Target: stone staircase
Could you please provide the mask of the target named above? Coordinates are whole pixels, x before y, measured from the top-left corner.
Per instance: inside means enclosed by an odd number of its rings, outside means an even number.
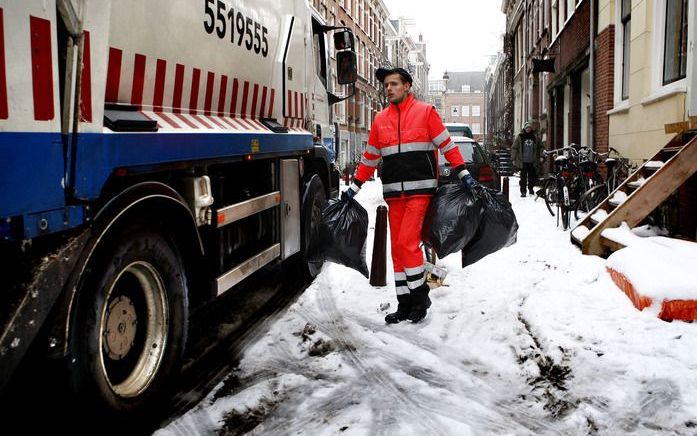
[[[584,254],[605,256],[625,246],[620,241],[613,240],[603,234],[603,230],[617,228],[625,221],[630,228],[635,227],[651,213],[689,178],[697,171],[697,130],[690,130],[678,134],[664,147],[626,179],[623,183],[595,208],[586,215],[570,233],[571,242],[579,246]]]

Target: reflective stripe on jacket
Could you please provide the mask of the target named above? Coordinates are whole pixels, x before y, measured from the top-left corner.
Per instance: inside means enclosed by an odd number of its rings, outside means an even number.
[[[456,145],[450,141],[450,136],[435,108],[431,105],[417,101],[410,93],[402,103],[390,105],[376,116],[371,129],[367,145],[354,179],[358,186],[370,178],[382,157],[382,180],[384,197],[398,197],[402,195],[434,195],[438,182],[438,147],[457,172],[465,168],[464,161]]]

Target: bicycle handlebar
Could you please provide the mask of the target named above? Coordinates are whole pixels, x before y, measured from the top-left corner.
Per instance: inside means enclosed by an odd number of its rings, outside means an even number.
[[[559,153],[559,152],[567,150],[574,150],[574,148],[570,146],[560,148],[551,150],[543,150],[543,154],[548,155]]]

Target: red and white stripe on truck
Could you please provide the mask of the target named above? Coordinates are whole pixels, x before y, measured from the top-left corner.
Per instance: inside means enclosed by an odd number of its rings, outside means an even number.
[[[101,110],[95,110],[98,106],[111,103],[124,103],[138,106],[144,114],[157,122],[160,129],[171,132],[196,131],[267,131],[260,118],[272,118],[274,110],[280,103],[282,90],[238,77],[232,72],[209,71],[199,67],[171,60],[151,57],[141,53],[128,53],[118,47],[108,47],[106,66],[106,83],[99,84],[99,74],[105,69],[92,65],[101,55],[93,40],[93,32],[85,30],[81,94],[81,124],[102,128]],[[9,2],[0,7],[0,128],[9,131],[60,131],[60,126],[55,8],[42,8],[39,3],[30,7]],[[307,94],[297,90],[288,89],[281,123],[292,131],[304,131],[304,123]],[[14,45],[8,47],[6,42],[8,33],[26,35],[26,38],[12,38]],[[24,73],[31,69],[31,77]]]
[[[214,72],[161,59],[150,59],[145,55],[137,53],[130,57],[124,55],[122,50],[112,47],[109,51],[105,99],[107,104],[126,101],[140,108],[142,112],[157,121],[160,128],[183,129],[242,130],[266,130],[259,120],[272,117],[278,93],[276,89],[229,75]],[[284,120],[284,125],[295,130],[302,130],[306,93],[288,90],[287,109],[288,116]],[[147,85],[144,77],[155,77],[154,83]]]

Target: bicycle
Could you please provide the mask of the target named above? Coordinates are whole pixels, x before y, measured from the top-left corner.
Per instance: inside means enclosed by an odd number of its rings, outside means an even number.
[[[600,157],[605,157],[604,162],[607,168],[607,177],[605,182],[593,187],[582,194],[576,203],[574,211],[574,216],[577,220],[581,218],[583,213],[588,213],[604,200],[611,193],[632,173],[636,166],[635,164],[631,164],[629,160],[625,158],[615,149],[610,147],[608,153],[596,154]]]
[[[571,145],[557,149],[544,152],[544,156],[557,155],[554,161],[554,172],[546,176],[542,188],[538,193],[538,198],[542,194],[547,208],[552,216],[557,216],[557,226],[560,221],[565,230],[571,226],[569,216],[571,211],[576,209],[577,202],[583,193],[602,182],[602,178],[598,175],[596,159],[597,153],[585,146],[579,146],[575,144]],[[554,208],[557,212],[555,215]]]
[[[567,156],[559,153],[569,150],[574,150],[570,147],[563,147],[563,148],[542,152],[546,156],[557,154],[554,160],[554,173],[547,176],[543,184],[542,191],[546,206],[551,215],[557,217],[557,227],[560,219],[565,231],[569,226],[569,212],[570,200],[569,189],[566,180],[570,177],[572,172],[576,170],[575,165],[571,162]],[[557,212],[555,215],[554,208]]]

